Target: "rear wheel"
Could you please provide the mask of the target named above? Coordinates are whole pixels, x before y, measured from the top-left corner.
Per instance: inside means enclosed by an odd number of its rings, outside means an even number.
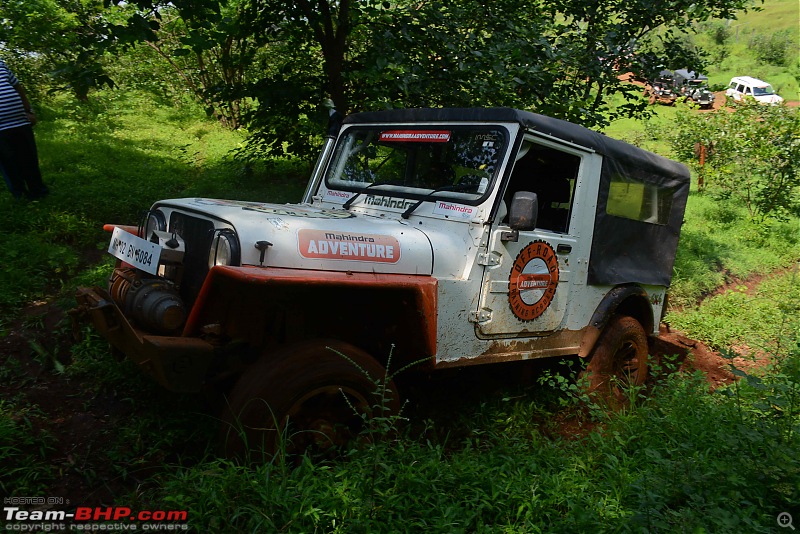
[[[639,322],[631,316],[615,316],[606,327],[591,355],[585,374],[588,380],[589,391],[600,399],[618,406],[624,404],[628,399],[628,392],[631,387],[644,385],[648,374],[648,348],[647,335]]]
[[[386,376],[385,369],[367,353],[349,344],[333,340],[314,340],[294,344],[265,355],[248,369],[234,387],[224,417],[223,442],[226,454],[248,461],[267,461],[280,452],[293,456],[304,453],[332,455],[361,433],[370,417],[391,415],[399,411],[400,405],[396,386]]]

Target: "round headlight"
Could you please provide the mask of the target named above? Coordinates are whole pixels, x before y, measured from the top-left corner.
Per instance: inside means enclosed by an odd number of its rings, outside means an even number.
[[[151,210],[147,213],[144,228],[144,232],[142,236],[145,239],[149,239],[154,230],[162,231],[166,231],[167,226],[166,222],[166,218],[163,212],[157,209],[155,210]]]
[[[210,269],[215,266],[220,265],[224,266],[231,265],[238,265],[241,257],[239,243],[235,233],[232,230],[226,229],[216,231],[210,247],[208,259],[208,268]]]

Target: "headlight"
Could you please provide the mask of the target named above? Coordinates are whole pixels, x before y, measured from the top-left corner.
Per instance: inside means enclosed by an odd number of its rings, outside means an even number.
[[[240,246],[235,232],[229,229],[216,230],[209,251],[208,262],[208,268],[210,269],[215,266],[220,265],[226,266],[229,265],[239,265],[241,259]]]
[[[167,227],[165,214],[160,210],[157,209],[148,211],[145,217],[144,225],[144,231],[141,237],[148,240],[151,236],[154,230],[162,231],[166,231]]]

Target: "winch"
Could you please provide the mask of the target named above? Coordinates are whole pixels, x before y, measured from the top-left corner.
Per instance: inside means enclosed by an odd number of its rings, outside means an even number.
[[[137,276],[137,270],[130,268],[116,268],[109,280],[109,292],[113,299],[126,315],[130,316],[142,327],[150,331],[161,333],[174,333],[183,326],[187,316],[186,307],[178,293],[178,287],[172,282],[159,277],[147,278]]]

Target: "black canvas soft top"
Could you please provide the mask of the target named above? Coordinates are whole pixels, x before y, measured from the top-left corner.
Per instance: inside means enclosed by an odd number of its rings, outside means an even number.
[[[679,69],[675,71],[675,77],[679,78],[679,82],[684,80],[689,81],[697,80],[701,81],[708,82],[708,77],[700,73],[693,71],[689,71],[686,69]]]
[[[416,108],[357,113],[344,118],[343,124],[451,122],[486,122],[491,123],[508,122],[520,124],[524,129],[542,133],[555,138],[584,147],[619,162],[623,166],[633,166],[665,180],[689,183],[690,177],[688,169],[681,164],[576,124],[562,120],[512,108]]]

